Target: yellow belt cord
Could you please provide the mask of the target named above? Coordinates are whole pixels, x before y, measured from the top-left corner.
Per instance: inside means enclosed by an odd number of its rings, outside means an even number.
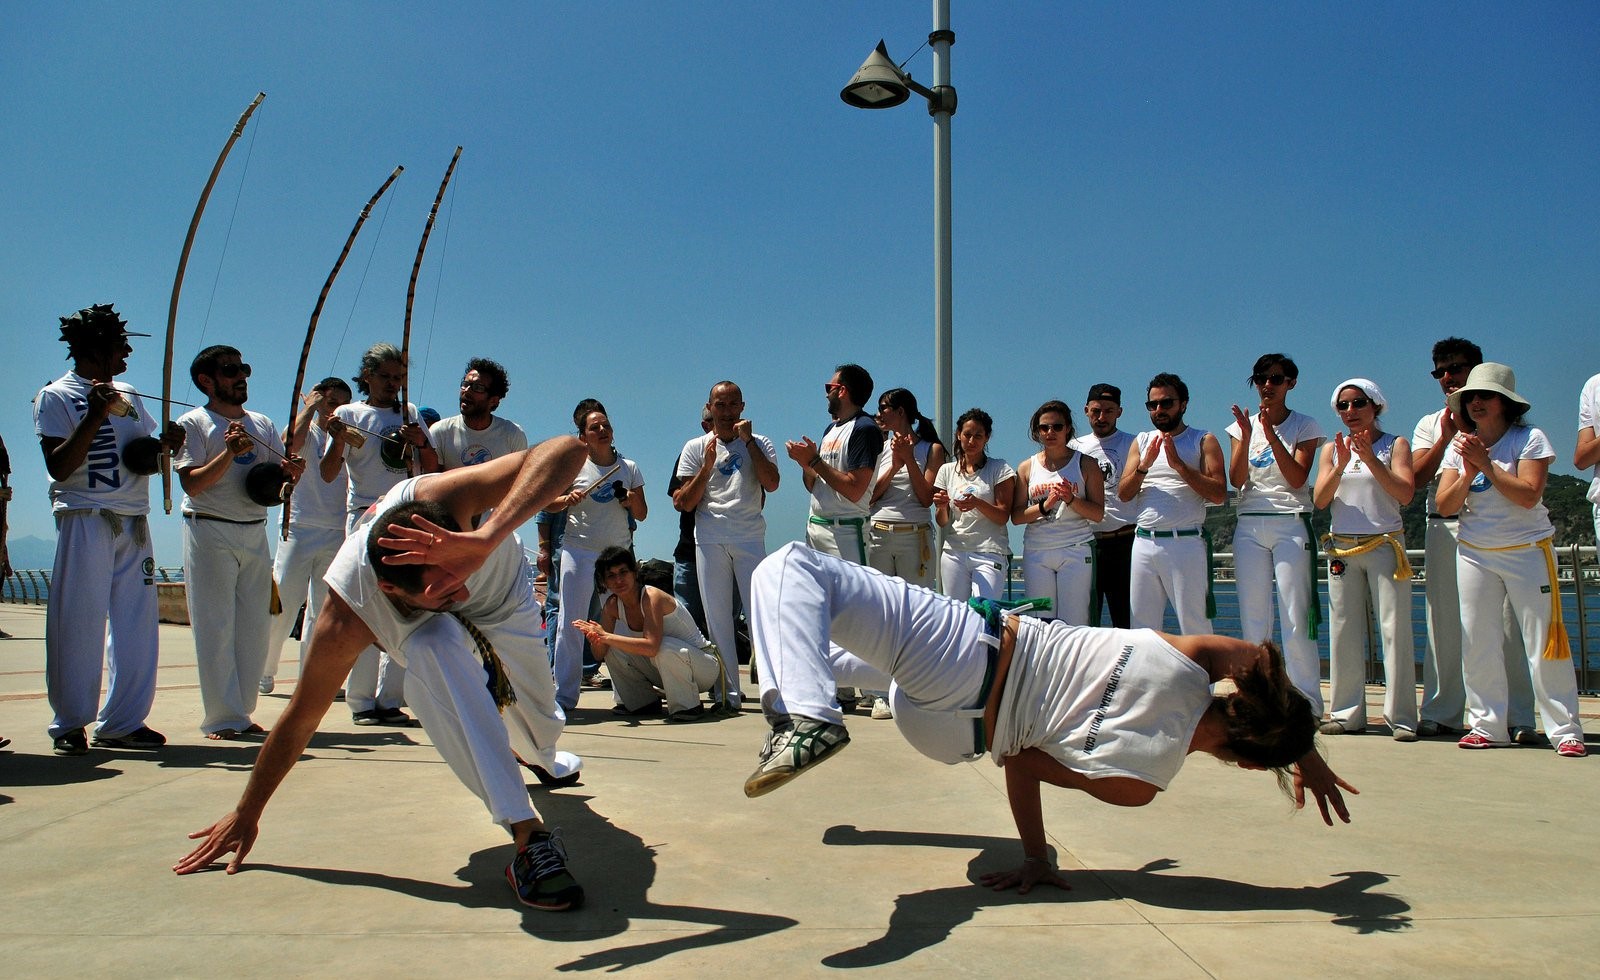
[[[1499,547],[1481,547],[1461,539],[1460,544],[1479,551],[1492,552],[1506,552],[1535,547],[1540,548],[1544,555],[1551,597],[1551,609],[1550,622],[1546,644],[1542,654],[1543,659],[1554,660],[1571,660],[1570,642],[1563,622],[1556,564],[1550,537],[1537,542]]]
[[[1395,581],[1408,581],[1415,575],[1402,543],[1393,532],[1376,535],[1359,536],[1330,533],[1322,535],[1321,541],[1329,557],[1340,559],[1364,555],[1380,548],[1387,544],[1394,550],[1396,565],[1391,577]],[[1348,547],[1342,542],[1354,542]]]

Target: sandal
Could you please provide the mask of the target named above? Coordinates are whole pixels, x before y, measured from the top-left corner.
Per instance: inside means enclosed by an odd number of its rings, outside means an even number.
[[[206,740],[217,741],[232,740],[237,739],[239,733],[236,729],[227,728],[205,734]]]

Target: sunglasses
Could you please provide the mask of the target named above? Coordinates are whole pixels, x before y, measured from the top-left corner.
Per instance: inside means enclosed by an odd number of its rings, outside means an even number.
[[[1473,390],[1462,394],[1462,399],[1463,404],[1479,400],[1488,401],[1494,400],[1499,396],[1495,392],[1484,390]]]
[[[245,363],[219,365],[214,373],[225,378],[233,378],[241,376],[249,378],[253,372],[250,364]]]
[[[1178,399],[1174,397],[1161,398],[1163,399],[1148,400],[1144,403],[1148,411],[1155,411],[1161,409],[1166,409],[1174,407],[1177,403]]]
[[[1064,431],[1066,427],[1064,423],[1048,423],[1040,422],[1036,427],[1039,432],[1049,432]]]
[[[831,394],[837,390],[842,391],[847,387],[842,383],[832,382],[828,382],[823,385],[824,394]]]
[[[1358,410],[1366,408],[1373,403],[1369,398],[1363,397],[1359,397],[1349,400],[1340,400],[1336,401],[1335,406],[1338,411]]]
[[[1288,379],[1286,375],[1282,373],[1276,373],[1271,375],[1257,374],[1252,376],[1252,384],[1258,387],[1266,385],[1279,386],[1284,384]]]
[[[466,392],[470,392],[481,395],[488,393],[488,386],[479,382],[472,383],[462,383],[459,390]]]
[[[1441,379],[1448,374],[1458,374],[1470,371],[1471,365],[1464,362],[1456,362],[1442,366],[1437,367],[1429,373],[1435,379]]]

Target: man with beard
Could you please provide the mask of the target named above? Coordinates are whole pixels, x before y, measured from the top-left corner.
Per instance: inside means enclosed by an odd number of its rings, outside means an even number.
[[[746,609],[751,601],[751,577],[766,553],[763,508],[766,494],[777,491],[780,479],[773,442],[765,436],[753,433],[752,423],[743,417],[744,403],[739,385],[723,380],[711,387],[706,408],[711,413],[711,433],[688,440],[681,452],[676,474],[685,480],[672,497],[676,510],[695,512],[695,561],[705,618],[712,642],[720,649],[724,669],[725,707],[736,711],[742,702],[734,620],[734,589]]]
[[[874,384],[870,374],[857,364],[838,365],[830,380],[823,385],[831,420],[819,445],[808,437],[785,443],[788,456],[800,465],[804,484],[811,496],[806,542],[814,549],[866,565],[864,525],[871,508],[870,491],[883,440],[882,430],[861,408],[871,396]]]
[[[407,476],[406,451],[414,452],[422,473],[439,470],[438,459],[414,405],[399,406],[399,398],[408,370],[400,349],[380,341],[362,355],[359,374],[354,379],[364,399],[338,408],[328,423],[328,433],[334,437],[319,466],[323,481],[334,482],[342,470],[347,470],[349,485],[346,520],[346,534],[353,530],[369,507]],[[362,652],[346,684],[346,701],[356,725],[411,725],[411,719],[400,707],[404,700],[404,667],[373,647]],[[339,436],[347,426],[366,436],[364,446],[348,448]]]
[[[1211,589],[1210,544],[1203,527],[1207,503],[1222,504],[1227,498],[1222,455],[1216,437],[1183,423],[1189,399],[1187,385],[1175,374],[1159,373],[1149,382],[1146,406],[1154,429],[1138,436],[1124,466],[1117,494],[1122,501],[1137,503],[1135,539],[1131,555],[1130,600],[1132,626],[1160,630],[1169,600],[1183,634],[1212,634],[1211,619],[1214,607]]]
[[[444,470],[481,463],[525,450],[528,445],[527,436],[520,426],[508,419],[493,415],[509,390],[507,372],[500,363],[484,358],[470,359],[460,386],[459,415],[440,420],[430,427],[428,436],[436,449],[440,468]]]
[[[154,453],[140,465],[128,451],[138,441],[148,448],[156,424],[131,386],[111,380],[126,370],[132,335],[111,304],[90,306],[60,320],[61,340],[67,344],[74,368],[39,392],[34,401],[35,427],[51,481],[49,491],[58,533],[45,630],[47,693],[54,718],[48,730],[56,756],[80,756],[88,753],[87,724],[98,721],[93,743],[99,748],[159,749],[166,738],[146,725],[156,689],[158,609],[147,517],[149,506],[148,476],[156,470]],[[184,430],[173,423],[160,440],[166,451],[175,451],[183,442]],[[103,707],[99,706],[103,660],[109,664],[110,687]]]
[[[1104,518],[1096,525],[1094,546],[1095,590],[1091,600],[1091,625],[1100,625],[1100,611],[1104,602],[1113,626],[1126,629],[1130,627],[1129,586],[1131,556],[1135,530],[1133,505],[1119,498],[1115,490],[1135,437],[1119,430],[1116,425],[1122,413],[1120,387],[1105,383],[1091,385],[1084,410],[1091,432],[1072,440],[1070,447],[1098,459],[1108,489]]]
[[[1466,702],[1462,658],[1461,606],[1456,577],[1456,559],[1458,548],[1458,514],[1441,514],[1436,505],[1438,469],[1458,432],[1458,421],[1447,405],[1419,420],[1412,438],[1415,490],[1427,492],[1428,521],[1425,532],[1427,650],[1423,665],[1423,693],[1418,734],[1423,737],[1456,737],[1465,733],[1462,723]],[[1508,716],[1510,739],[1518,744],[1536,744],[1533,689],[1520,627],[1513,621],[1507,605],[1502,631],[1509,700]],[[1434,367],[1432,373],[1446,399],[1461,387],[1473,368],[1485,360],[1478,344],[1456,336],[1439,340],[1430,351]]]
[[[235,348],[218,344],[200,351],[189,368],[195,386],[208,397],[206,403],[179,418],[187,438],[174,463],[184,492],[181,508],[184,519],[184,563],[187,600],[197,658],[203,711],[201,730],[209,740],[222,740],[265,731],[251,720],[268,652],[273,571],[265,531],[267,509],[247,490],[247,479],[254,468],[284,458],[284,446],[270,418],[244,409],[251,369]],[[297,478],[304,466],[297,457],[287,459],[280,474],[270,474],[276,484]]]

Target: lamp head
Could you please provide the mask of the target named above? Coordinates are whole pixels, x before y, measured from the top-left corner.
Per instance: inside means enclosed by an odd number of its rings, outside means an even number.
[[[909,98],[910,90],[902,74],[889,57],[884,43],[881,39],[875,49],[862,64],[851,80],[841,91],[841,99],[852,107],[868,109],[892,108],[905,102]]]

